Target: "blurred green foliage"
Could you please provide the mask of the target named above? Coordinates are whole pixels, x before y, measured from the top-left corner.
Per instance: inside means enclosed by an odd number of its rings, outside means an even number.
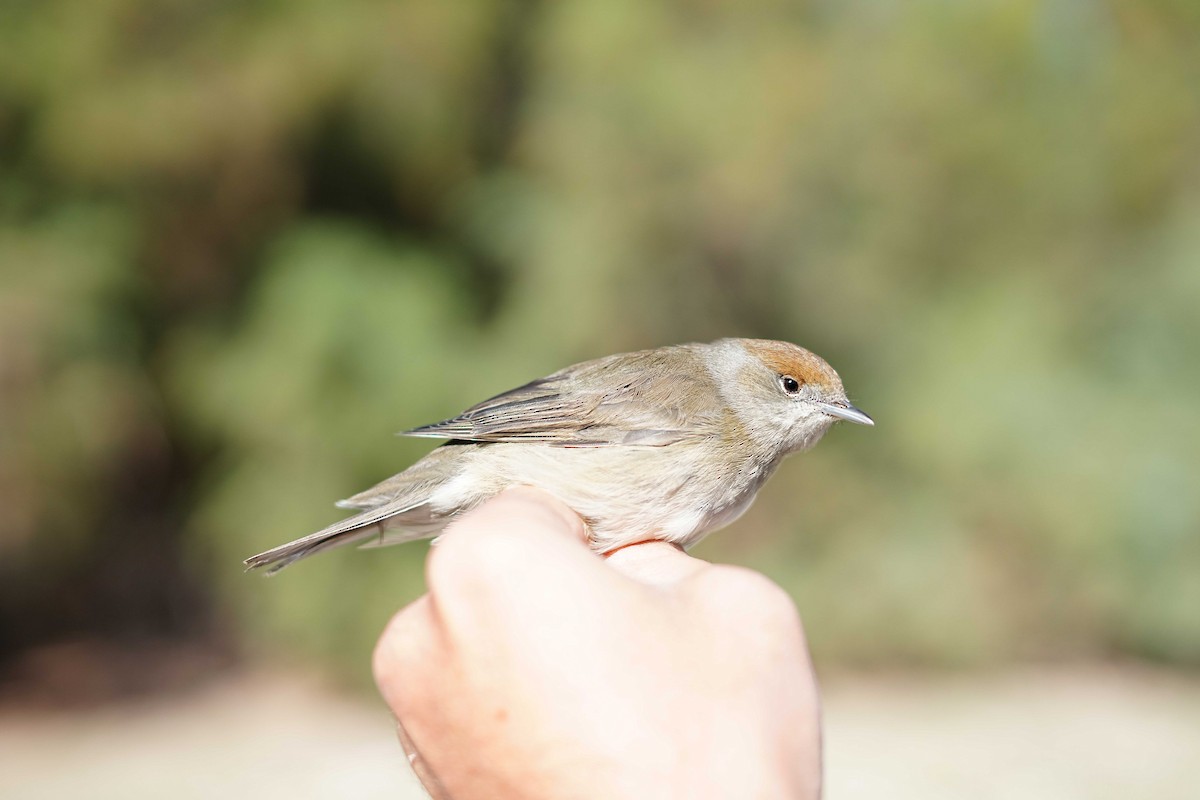
[[[388,436],[585,357],[671,342],[743,335],[791,339],[828,357],[877,428],[834,431],[815,452],[788,463],[743,522],[701,545],[700,554],[762,568],[798,597],[818,659],[831,663],[980,664],[1002,659],[1128,655],[1200,665],[1200,47],[1200,6],[1193,2],[822,2],[434,1],[14,0],[0,6],[0,630],[10,649],[81,630],[120,635],[172,635],[232,627],[253,651],[278,646],[365,670],[366,652],[389,613],[420,592],[423,546],[324,555],[269,581],[241,574],[240,558],[337,519],[329,504],[405,467],[429,446]]]

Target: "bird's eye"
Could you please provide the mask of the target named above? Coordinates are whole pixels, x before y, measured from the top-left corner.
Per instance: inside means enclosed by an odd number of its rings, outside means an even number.
[[[787,394],[797,394],[800,389],[800,384],[794,377],[787,375],[782,375],[779,380],[780,385]]]

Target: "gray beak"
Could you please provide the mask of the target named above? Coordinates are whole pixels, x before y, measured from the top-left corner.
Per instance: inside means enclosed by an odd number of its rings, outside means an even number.
[[[839,419],[863,425],[870,426],[874,426],[874,421],[865,413],[847,402],[838,402],[833,404],[825,403],[819,404],[820,410],[824,413]]]

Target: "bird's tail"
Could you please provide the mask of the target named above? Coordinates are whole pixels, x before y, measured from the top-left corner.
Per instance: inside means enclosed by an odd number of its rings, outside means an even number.
[[[377,546],[383,544],[394,544],[427,537],[442,526],[433,522],[427,508],[423,505],[388,503],[378,508],[366,510],[361,513],[332,524],[324,529],[250,557],[244,561],[248,570],[265,568],[268,574],[273,574],[302,558],[340,546],[359,543],[363,546]]]

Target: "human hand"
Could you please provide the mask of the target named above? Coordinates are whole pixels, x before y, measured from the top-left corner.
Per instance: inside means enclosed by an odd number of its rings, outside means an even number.
[[[787,594],[763,576],[740,568],[707,564],[661,541],[632,545],[601,560],[587,548],[580,518],[554,498],[527,488],[503,493],[456,523],[427,559],[427,594],[394,616],[375,650],[374,669],[380,691],[401,724],[401,734],[419,775],[435,798],[548,798],[816,798],[820,793],[819,703],[798,613]]]

